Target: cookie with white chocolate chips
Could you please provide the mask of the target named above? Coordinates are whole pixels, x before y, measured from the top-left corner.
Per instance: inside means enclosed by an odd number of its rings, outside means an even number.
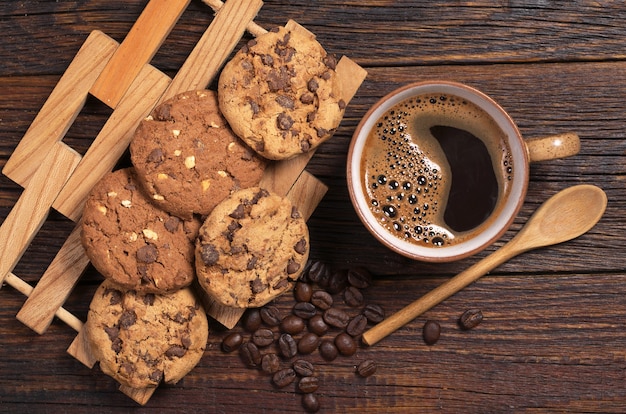
[[[87,199],[83,213],[81,240],[87,255],[96,269],[106,278],[112,280],[127,289],[135,289],[141,292],[164,293],[173,291],[190,285],[196,275],[193,264],[195,239],[200,226],[199,220],[185,221],[158,208],[141,191],[133,168],[124,168],[108,174],[94,186]]]
[[[309,253],[309,234],[305,220],[294,205],[286,198],[256,187],[238,191],[220,203],[208,217],[200,229],[196,245],[196,268],[199,285],[214,299],[223,305],[237,308],[260,307],[291,288],[304,269]]]
[[[315,148],[331,137],[341,121],[346,105],[342,98],[342,88],[335,69],[337,61],[334,56],[327,54],[320,44],[305,30],[291,30],[281,26],[248,42],[225,66],[220,76],[218,86],[218,96],[220,108],[234,132],[263,157],[275,160],[287,159]]]
[[[95,358],[99,361],[101,370],[122,384],[134,388],[153,388],[162,382],[170,384],[177,382],[193,368],[200,360],[206,347],[209,331],[206,313],[190,288],[181,289],[171,294],[162,295],[154,294],[140,294],[133,290],[126,290],[109,281],[104,281],[96,291],[91,303],[86,323],[84,327],[88,343]]]
[[[217,203],[236,190],[258,185],[267,163],[233,133],[219,110],[215,92],[208,90],[195,90],[179,94],[167,100],[155,108],[151,115],[142,121],[136,130],[130,145],[131,159],[144,188],[154,203],[163,209],[184,219],[190,219],[193,214],[207,215]]]

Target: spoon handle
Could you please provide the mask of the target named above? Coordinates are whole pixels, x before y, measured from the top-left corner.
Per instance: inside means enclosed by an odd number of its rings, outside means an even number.
[[[518,247],[519,243],[515,243],[513,239],[495,252],[476,263],[470,267],[389,317],[364,333],[362,337],[363,342],[367,345],[373,345],[439,303],[461,290],[501,264],[526,250]]]

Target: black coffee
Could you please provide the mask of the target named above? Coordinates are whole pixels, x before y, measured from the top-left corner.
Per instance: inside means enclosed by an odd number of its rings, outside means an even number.
[[[443,246],[459,243],[469,238],[485,226],[509,191],[513,170],[510,152],[504,133],[488,114],[472,103],[452,95],[421,95],[399,103],[385,113],[370,133],[364,146],[361,168],[366,199],[370,200],[370,210],[387,230],[401,239],[426,246]]]

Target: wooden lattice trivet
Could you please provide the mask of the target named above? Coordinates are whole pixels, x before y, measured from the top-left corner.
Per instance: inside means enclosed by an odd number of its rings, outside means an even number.
[[[254,37],[266,31],[252,21],[262,6],[261,0],[203,0],[217,12],[210,25],[173,79],[148,64],[188,5],[191,0],[150,0],[121,45],[100,31],[92,31],[55,87],[3,169],[5,175],[26,189],[0,228],[0,287],[4,281],[28,297],[16,318],[38,333],[43,334],[56,316],[79,333],[68,349],[69,353],[89,367],[96,363],[82,335],[82,321],[61,307],[89,263],[80,241],[80,220],[85,200],[89,191],[105,174],[112,170],[127,148],[135,128],[160,102],[185,91],[204,88],[210,84],[247,29]],[[75,222],[76,226],[34,288],[12,273],[17,264],[47,217],[51,207]],[[308,219],[326,192],[328,188],[304,169],[314,152],[310,152],[294,159],[274,163],[267,170],[260,185],[291,199]],[[82,109],[90,94],[114,110],[83,157],[62,141],[66,133]],[[344,101],[349,102],[365,78],[366,72],[349,58],[342,57],[336,68],[344,88]],[[227,327],[232,328],[243,314],[242,310],[221,306],[209,297],[204,297],[208,314]],[[123,392],[140,404],[146,404],[155,389],[139,390],[121,386]],[[315,36],[293,21],[288,21],[287,27]]]

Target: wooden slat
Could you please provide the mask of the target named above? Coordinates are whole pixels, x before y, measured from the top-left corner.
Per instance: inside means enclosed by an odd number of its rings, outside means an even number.
[[[51,149],[46,158],[32,177],[28,187],[24,191],[15,205],[0,227],[0,285],[19,261],[47,217],[54,199],[71,174],[81,158],[78,153],[61,142],[57,142]]]
[[[18,184],[26,187],[31,178],[46,158],[54,145],[61,140],[82,109],[87,98],[89,90],[117,48],[117,43],[112,39],[100,31],[93,31],[86,40],[48,98],[10,158],[5,165],[2,172]],[[94,54],[95,49],[98,53]]]
[[[143,67],[150,62],[188,5],[191,0],[150,0],[146,7],[133,26],[124,40],[100,75],[90,91],[95,96],[111,108],[116,108],[120,101]]]

